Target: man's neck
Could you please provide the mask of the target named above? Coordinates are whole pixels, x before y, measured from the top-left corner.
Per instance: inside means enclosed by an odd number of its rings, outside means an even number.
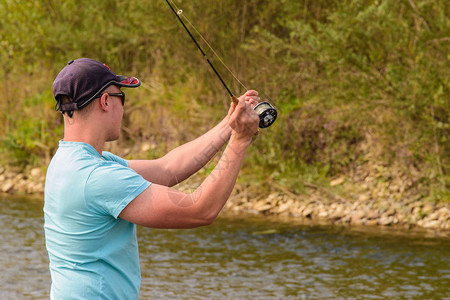
[[[88,127],[82,130],[78,130],[72,126],[68,126],[70,127],[65,127],[64,136],[64,141],[71,142],[81,142],[86,143],[90,145],[101,155],[105,144],[105,139],[100,136],[95,130],[90,131]]]

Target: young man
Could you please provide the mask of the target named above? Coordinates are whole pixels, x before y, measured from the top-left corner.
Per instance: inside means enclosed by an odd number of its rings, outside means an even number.
[[[140,285],[139,255],[136,234],[136,224],[149,227],[166,228],[191,228],[211,224],[219,213],[232,191],[246,151],[258,129],[259,119],[253,108],[260,100],[256,91],[248,91],[240,97],[237,105],[232,104],[227,115],[217,126],[198,138],[173,150],[163,157],[155,160],[125,160],[111,153],[103,151],[104,143],[118,139],[124,108],[125,94],[121,91],[122,87],[134,88],[140,85],[139,80],[133,77],[116,76],[106,65],[92,59],[82,58],[69,62],[57,76],[52,87],[57,104],[55,108],[63,113],[64,123],[64,137],[48,168],[45,187],[44,227],[52,280],[51,299],[137,299]],[[227,141],[228,143],[216,167],[193,193],[187,194],[171,188],[202,168]]]

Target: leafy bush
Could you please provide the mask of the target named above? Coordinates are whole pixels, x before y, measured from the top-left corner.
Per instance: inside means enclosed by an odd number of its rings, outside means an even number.
[[[177,5],[214,48],[245,85],[263,92],[263,99],[271,101],[280,112],[279,120],[256,140],[243,174],[245,180],[278,180],[299,193],[304,181],[327,183],[334,176],[349,174],[354,169],[367,163],[383,165],[416,177],[413,181],[422,183],[424,193],[435,199],[445,199],[450,188],[450,142],[449,41],[450,21],[445,0],[353,0],[250,1],[225,0],[210,6],[210,1],[200,0],[195,2],[175,1]],[[228,102],[227,94],[164,1],[139,1],[135,2],[70,0],[58,1],[40,0],[21,2],[7,0],[0,3],[0,51],[1,74],[5,79],[0,85],[0,91],[4,98],[0,105],[0,129],[5,133],[2,138],[2,157],[15,157],[14,164],[38,163],[48,159],[62,135],[61,117],[52,110],[54,101],[50,92],[52,80],[67,61],[79,57],[90,57],[105,62],[118,73],[131,73],[143,79],[143,87],[131,93],[133,100],[128,102],[124,122],[125,130],[117,148],[132,147],[147,142],[155,146],[150,155],[159,155],[180,143],[190,140],[226,114]],[[201,44],[227,83],[237,95],[244,90],[200,39]]]

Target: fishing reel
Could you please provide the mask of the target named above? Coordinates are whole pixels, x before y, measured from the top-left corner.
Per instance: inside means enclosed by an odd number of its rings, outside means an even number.
[[[277,112],[276,110],[270,103],[266,102],[259,102],[254,108],[254,109],[258,115],[260,120],[259,123],[259,127],[261,128],[265,128],[271,126],[275,121],[277,117]]]
[[[258,114],[259,118],[259,128],[265,128],[271,126],[275,121],[277,117],[277,112],[275,108],[268,102],[263,101],[257,104],[254,108],[255,112]],[[238,103],[238,99],[233,95],[231,95],[231,99],[234,104],[237,105]]]

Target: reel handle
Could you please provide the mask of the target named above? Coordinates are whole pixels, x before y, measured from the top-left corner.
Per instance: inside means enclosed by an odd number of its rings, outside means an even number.
[[[275,121],[277,117],[277,112],[275,108],[268,102],[259,102],[254,108],[258,115],[260,120],[259,125],[260,128],[265,128],[271,126]],[[233,94],[231,97],[232,102],[236,105],[238,104],[238,100]]]

